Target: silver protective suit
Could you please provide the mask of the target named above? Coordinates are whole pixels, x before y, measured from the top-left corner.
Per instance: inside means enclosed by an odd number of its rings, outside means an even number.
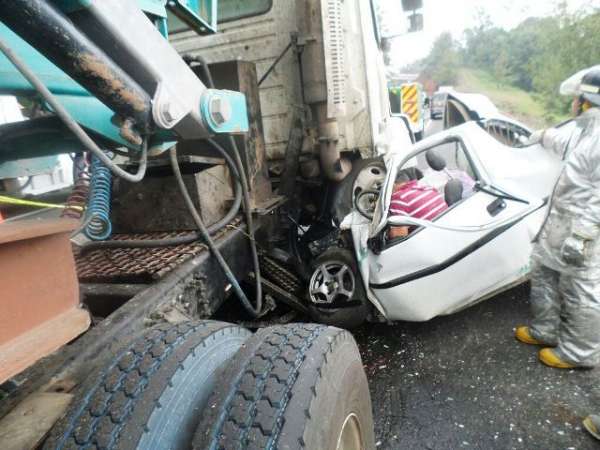
[[[533,250],[532,261],[532,290],[531,297],[533,320],[530,328],[532,336],[550,345],[558,345],[555,352],[562,360],[578,366],[592,367],[600,364],[600,108],[592,108],[579,116],[572,134],[566,139],[560,139],[553,129],[547,130],[542,137],[542,145],[565,159],[565,165],[552,194],[548,215]]]

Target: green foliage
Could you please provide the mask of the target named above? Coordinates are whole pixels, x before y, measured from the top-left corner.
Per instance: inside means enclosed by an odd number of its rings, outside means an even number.
[[[449,33],[444,33],[437,39],[429,56],[418,63],[424,74],[439,84],[455,84],[461,73],[460,69],[466,67],[487,73],[496,82],[496,88],[503,86],[513,86],[531,94],[544,108],[544,119],[551,121],[568,115],[570,99],[559,96],[558,91],[560,83],[575,72],[600,63],[600,8],[582,13],[569,14],[565,4],[561,3],[552,17],[528,18],[514,29],[505,30],[496,26],[482,8],[476,11],[478,25],[465,31],[463,45],[457,44]]]
[[[546,126],[552,125],[566,118],[561,117],[557,119],[549,120],[545,119],[545,113],[546,109],[537,96],[506,82],[499,81],[496,76],[486,71],[473,69],[461,69],[459,73],[459,81],[455,86],[459,92],[474,93],[480,93],[488,96],[493,103],[503,112],[535,129],[542,128]]]
[[[450,85],[455,84],[458,78],[458,72],[462,64],[462,58],[459,50],[459,46],[450,33],[446,32],[441,34],[436,40],[429,55],[422,61],[418,63],[422,68],[422,75],[434,80],[441,85]]]
[[[561,97],[558,93],[559,84],[570,75],[584,68],[600,63],[600,9],[588,15],[570,14],[562,3],[554,16],[543,18],[529,18],[510,31],[495,27],[484,17],[480,25],[465,32],[465,44],[463,48],[463,58],[467,66],[485,71],[494,76],[499,84],[510,84],[533,94],[539,99],[545,108],[545,119],[552,120],[567,114],[571,99]]]

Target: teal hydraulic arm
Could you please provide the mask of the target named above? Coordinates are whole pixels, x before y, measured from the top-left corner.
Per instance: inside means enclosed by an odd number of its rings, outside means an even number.
[[[4,25],[0,29],[0,37],[19,54],[77,120],[81,109],[82,125],[119,144],[138,149],[144,137],[152,136],[154,140],[171,141],[206,138],[218,133],[239,133],[247,131],[248,124],[245,97],[237,92],[207,89],[177,53],[151,19],[161,20],[167,5],[189,24],[195,24],[198,30],[208,31],[216,25],[216,2],[208,0],[140,0],[146,14],[135,1],[109,0],[0,0],[0,19]],[[31,86],[5,58],[0,59],[0,93],[25,94],[33,92]],[[195,11],[205,13],[203,22]],[[90,118],[90,111],[97,115]]]

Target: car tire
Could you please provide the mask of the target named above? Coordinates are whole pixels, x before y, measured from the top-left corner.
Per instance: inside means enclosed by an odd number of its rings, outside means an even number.
[[[161,326],[151,328],[111,357],[109,364],[95,376],[88,378],[77,392],[66,416],[56,424],[43,449],[81,449],[94,448],[128,450],[189,449],[197,425],[198,411],[203,409],[209,396],[219,380],[219,375],[224,365],[238,350],[252,333],[238,326],[217,322],[203,321]]]
[[[310,280],[307,295],[307,299],[311,316],[314,321],[321,323],[342,328],[351,329],[360,326],[367,318],[371,307],[366,295],[362,280],[354,256],[350,250],[339,248],[332,248],[327,250],[317,258],[313,264],[313,275]],[[312,287],[314,277],[319,268],[331,263],[334,267],[342,265],[348,267],[351,272],[354,279],[354,290],[349,300],[350,306],[341,307],[323,306],[319,306],[312,300],[310,291]]]
[[[350,449],[371,450],[375,448],[372,412],[368,384],[356,343],[349,332],[335,328],[311,324],[292,324],[259,330],[230,362],[201,419],[193,443],[194,450],[212,449],[217,450],[241,449],[248,450],[327,450]],[[341,447],[338,442],[349,437],[355,439],[356,446]]]

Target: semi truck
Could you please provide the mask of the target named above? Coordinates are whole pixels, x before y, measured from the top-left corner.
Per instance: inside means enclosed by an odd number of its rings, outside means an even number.
[[[367,381],[355,341],[345,327],[379,317],[361,301],[361,277],[348,255],[353,245],[339,231],[339,221],[361,191],[381,181],[381,155],[406,148],[414,141],[405,118],[391,114],[375,2],[364,0],[136,0],[9,0],[0,2],[0,95],[14,96],[24,108],[26,120],[0,125],[0,170],[3,199],[0,238],[0,448],[223,449],[374,449],[373,419]],[[26,196],[12,180],[48,172],[47,162],[67,154],[73,162],[73,186]],[[319,281],[317,296],[309,288]],[[31,214],[29,206],[43,206]]]

